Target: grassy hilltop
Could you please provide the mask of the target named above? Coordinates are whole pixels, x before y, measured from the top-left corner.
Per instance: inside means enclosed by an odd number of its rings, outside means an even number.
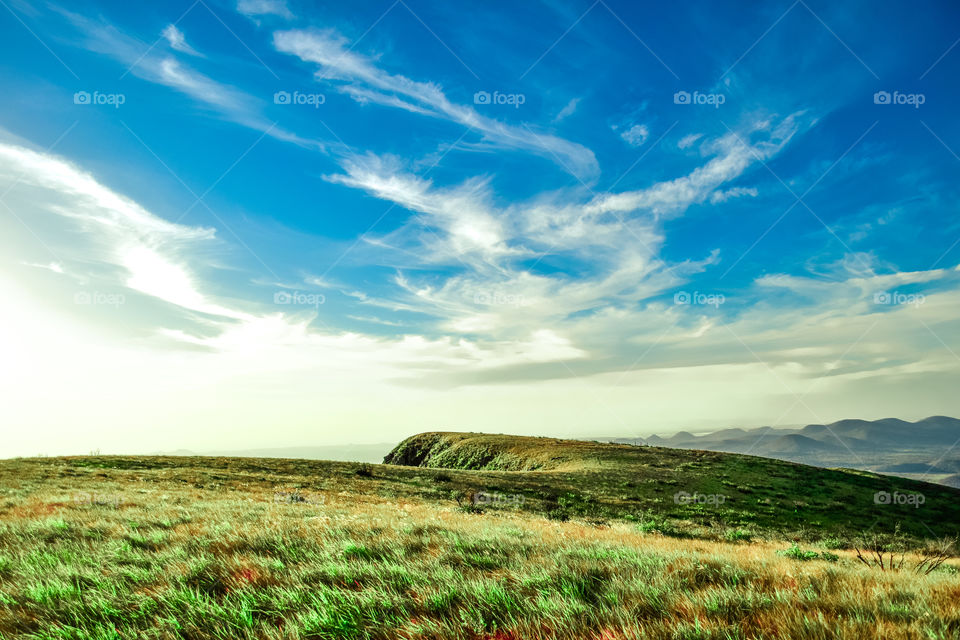
[[[916,538],[957,534],[960,528],[960,490],[856,470],[832,470],[758,457],[724,453],[504,435],[433,432],[420,434],[404,440],[385,459],[385,463],[423,467],[508,473],[486,474],[488,490],[522,494],[526,508],[550,514],[646,521],[660,521],[674,530],[682,529],[701,537],[729,526],[795,538],[817,539],[849,536],[867,531],[892,533],[897,529]]]
[[[932,485],[726,454],[472,434],[422,434],[398,445],[384,466],[302,460],[186,457],[75,457],[0,461],[0,638],[484,638],[495,639],[562,638],[956,638],[960,632],[960,578],[952,559],[928,573],[921,539],[957,533],[957,491]],[[863,563],[849,547],[858,542],[907,552],[881,568]],[[922,506],[874,504],[876,491],[925,496]],[[723,501],[674,500],[676,493],[725,497]]]

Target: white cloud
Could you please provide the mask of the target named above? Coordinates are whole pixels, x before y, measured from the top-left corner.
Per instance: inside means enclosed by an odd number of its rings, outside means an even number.
[[[175,57],[151,51],[151,47],[121,32],[111,25],[98,22],[75,13],[63,12],[66,17],[85,38],[84,46],[93,51],[110,56],[127,66],[131,73],[150,82],[161,84],[179,91],[212,108],[223,117],[240,125],[259,131],[279,140],[318,150],[326,150],[330,143],[301,137],[283,128],[263,115],[264,101],[237,88],[217,81],[181,63]]]
[[[738,294],[757,300],[731,316],[714,309],[674,305],[661,299],[715,260],[666,266],[658,255],[665,238],[649,216],[641,216],[630,229],[645,233],[643,246],[620,226],[620,239],[604,233],[604,214],[583,215],[583,226],[556,250],[573,252],[594,269],[587,274],[539,273],[511,261],[536,240],[541,224],[563,239],[553,221],[579,212],[573,196],[497,208],[484,180],[444,188],[409,175],[389,160],[361,156],[339,180],[404,204],[480,258],[454,273],[397,277],[398,303],[437,316],[436,331],[387,338],[315,329],[312,315],[280,312],[252,296],[223,299],[200,269],[217,237],[212,230],[171,223],[103,185],[90,174],[55,156],[6,143],[0,145],[0,190],[15,184],[5,199],[44,244],[16,242],[12,217],[0,217],[0,246],[14,261],[45,265],[45,247],[59,253],[62,271],[103,290],[128,292],[130,299],[102,325],[88,326],[76,320],[77,305],[46,292],[43,278],[68,279],[47,269],[34,269],[14,285],[0,268],[0,348],[6,365],[0,372],[9,400],[0,406],[0,421],[22,425],[5,443],[11,455],[48,451],[75,452],[99,446],[110,451],[216,447],[216,440],[242,433],[251,447],[274,441],[310,442],[320,424],[325,439],[336,429],[352,441],[394,439],[423,428],[502,429],[530,433],[546,422],[558,433],[577,435],[699,426],[705,422],[691,395],[710,403],[716,422],[765,423],[788,411],[796,393],[811,392],[782,421],[817,422],[854,414],[877,418],[922,401],[929,413],[952,413],[956,403],[929,390],[957,382],[957,361],[942,345],[957,343],[960,271],[953,268],[922,272],[897,272],[871,256],[851,256],[810,276],[768,275]],[[922,306],[874,305],[874,291],[922,286],[930,289]],[[469,243],[485,236],[457,233],[464,221],[494,223],[496,242]],[[132,339],[123,333],[136,325],[151,330]],[[574,238],[602,231],[594,246]],[[582,412],[589,412],[592,427],[584,427]]]
[[[346,40],[332,31],[289,30],[274,33],[274,44],[278,51],[294,55],[305,61],[316,63],[322,67],[316,74],[317,80],[346,83],[339,89],[358,100],[404,109],[411,112],[451,121],[473,129],[482,135],[485,142],[496,147],[528,151],[535,153],[561,165],[564,169],[584,180],[592,180],[599,174],[599,168],[593,152],[581,145],[546,133],[539,133],[526,126],[513,126],[481,114],[474,108],[451,102],[440,87],[434,83],[417,81],[385,71],[374,64],[373,60],[348,48]]]
[[[756,197],[758,194],[758,190],[753,187],[735,187],[727,190],[718,190],[711,193],[709,199],[711,204],[716,204],[725,202],[730,199],[745,196]]]
[[[60,229],[72,232],[65,238],[48,237],[43,247],[64,251],[66,247],[83,248],[82,259],[70,262],[71,271],[92,285],[111,291],[135,292],[160,303],[198,314],[192,323],[159,327],[157,334],[184,344],[204,347],[216,352],[268,352],[280,357],[288,348],[309,349],[348,345],[342,358],[356,346],[358,362],[391,367],[384,375],[400,375],[392,367],[419,361],[426,351],[453,365],[488,368],[560,358],[569,359],[584,355],[560,334],[531,328],[517,343],[500,340],[472,341],[449,337],[430,339],[414,336],[388,340],[343,333],[322,333],[310,327],[311,314],[279,313],[277,307],[251,301],[227,303],[208,294],[211,285],[198,274],[199,255],[209,255],[209,244],[215,240],[214,230],[170,223],[103,185],[90,174],[57,157],[15,145],[0,143],[0,188],[6,183],[16,186],[14,205],[31,227],[46,228],[45,218],[60,218]],[[422,188],[409,194],[410,199],[423,198],[424,209],[442,217],[448,215]],[[74,228],[68,229],[65,222],[73,222]]]
[[[581,99],[577,97],[570,100],[556,115],[553,120],[554,123],[558,123],[564,120],[571,115],[576,112]]]
[[[649,135],[649,130],[647,126],[642,124],[636,124],[621,132],[620,137],[631,146],[638,147],[644,144]]]
[[[175,50],[195,56],[203,56],[187,43],[184,35],[181,30],[177,28],[174,24],[169,24],[163,29],[162,34],[167,40],[171,47]]]
[[[286,0],[238,0],[237,7],[237,11],[242,14],[249,17],[268,15],[273,15],[288,19],[294,18],[294,16],[287,6]]]
[[[777,154],[790,140],[799,129],[798,113],[782,119],[773,129],[768,121],[753,124],[748,130],[737,133],[732,132],[703,146],[706,153],[714,153],[713,158],[687,175],[679,178],[658,183],[645,189],[615,194],[607,194],[597,197],[585,210],[591,213],[627,212],[643,209],[658,215],[677,215],[691,205],[703,201],[719,186],[739,176],[754,163],[765,161]],[[750,143],[745,142],[759,132],[766,132],[766,138]]]
[[[61,274],[65,273],[62,264],[58,262],[50,262],[45,264],[39,263],[22,262],[21,264],[35,268],[48,270],[55,273]]]
[[[687,149],[697,142],[703,135],[702,133],[693,133],[687,135],[680,139],[677,146],[681,149]]]
[[[352,157],[343,162],[346,174],[327,176],[329,181],[364,190],[374,196],[400,205],[410,210],[424,215],[418,223],[442,232],[443,245],[434,245],[432,253],[424,254],[425,262],[478,261],[492,264],[504,256],[516,253],[506,245],[506,231],[501,220],[489,205],[490,195],[487,181],[480,179],[470,180],[454,188],[438,189],[429,181],[404,172],[397,158],[368,155]],[[428,240],[441,240],[434,232],[429,232]]]

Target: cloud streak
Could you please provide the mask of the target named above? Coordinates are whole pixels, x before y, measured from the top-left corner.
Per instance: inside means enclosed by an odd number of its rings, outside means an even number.
[[[594,153],[582,145],[524,126],[513,126],[480,114],[475,108],[455,103],[448,98],[440,86],[432,83],[413,80],[403,75],[390,73],[377,66],[372,59],[353,51],[344,38],[331,30],[287,30],[274,33],[273,40],[276,50],[321,66],[316,75],[317,81],[338,83],[338,89],[358,101],[374,103],[456,123],[476,131],[487,144],[499,148],[531,152],[557,163],[567,171],[585,181],[594,181],[600,172]]]

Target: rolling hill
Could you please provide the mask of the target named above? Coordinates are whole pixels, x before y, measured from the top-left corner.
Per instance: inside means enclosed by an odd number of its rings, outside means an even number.
[[[956,562],[950,559],[927,572],[923,538],[957,534],[960,490],[868,473],[822,469],[744,455],[551,439],[459,433],[425,433],[403,440],[381,465],[297,459],[138,456],[94,456],[0,460],[0,638],[310,639],[517,640],[532,638],[578,640],[713,638],[949,638],[960,632]],[[897,569],[864,564],[850,547],[865,544],[883,550],[909,549]],[[875,500],[877,495],[913,497],[913,505],[894,499]]]
[[[572,494],[566,510],[591,517],[635,519],[653,516],[703,526],[745,527],[784,534],[804,530],[828,537],[839,531],[873,530],[891,532],[898,527],[916,536],[953,535],[960,531],[960,492],[944,486],[848,469],[826,469],[760,457],[717,452],[515,436],[448,432],[431,432],[413,436],[400,443],[384,460],[385,464],[482,472],[491,492],[521,493],[531,508],[557,509],[558,495]],[[815,441],[796,434],[779,446],[816,447]],[[897,496],[923,496],[921,505]]]

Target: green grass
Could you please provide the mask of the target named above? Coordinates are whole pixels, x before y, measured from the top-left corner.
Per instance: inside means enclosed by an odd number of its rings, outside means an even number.
[[[935,533],[950,533],[959,520],[939,500],[956,499],[957,492],[863,474],[821,470],[743,456],[578,443],[500,441],[502,457],[460,452],[453,458],[539,468],[527,472],[259,459],[140,457],[80,457],[0,461],[0,638],[339,638],[477,639],[762,638],[845,638],[875,637],[881,628],[887,638],[956,638],[960,632],[960,581],[953,561],[927,577],[908,571],[873,571],[845,550],[856,533],[882,534],[901,519],[896,507],[858,500],[863,491],[921,490],[940,518]],[[727,491],[724,503],[676,503],[671,497],[680,490],[700,496]],[[275,499],[299,494],[305,500]],[[77,493],[98,498],[76,501]],[[843,509],[833,503],[846,495]]]

